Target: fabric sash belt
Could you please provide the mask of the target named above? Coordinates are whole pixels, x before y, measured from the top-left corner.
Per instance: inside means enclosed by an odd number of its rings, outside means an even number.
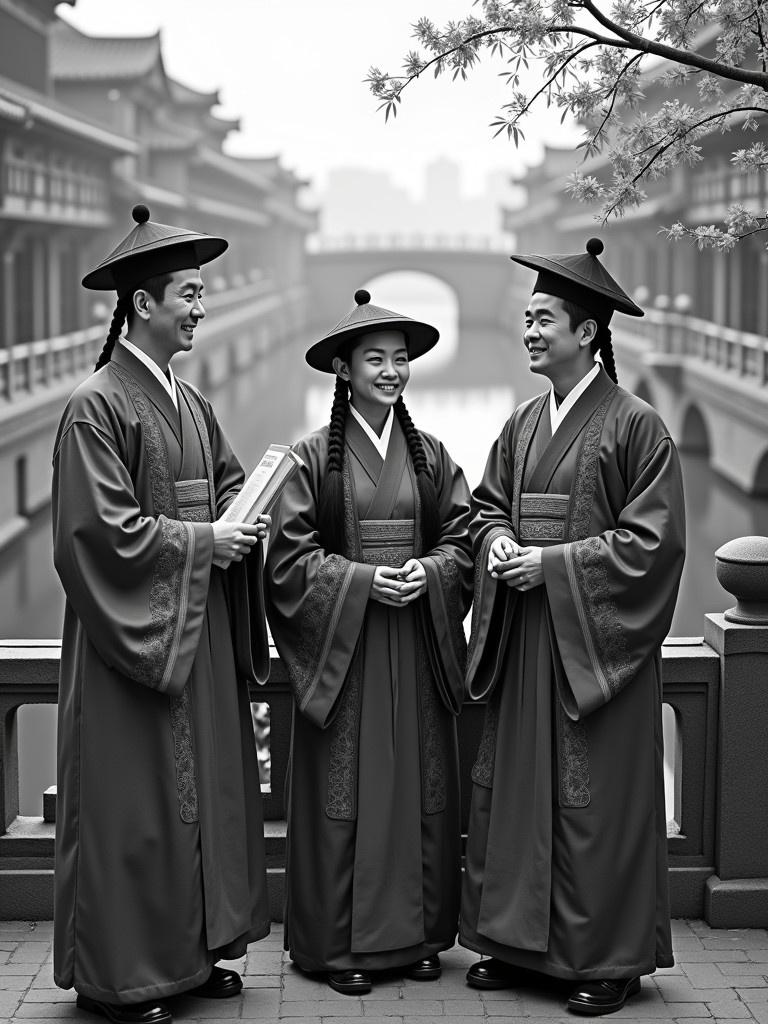
[[[176,499],[179,519],[188,521],[205,522],[211,522],[209,495],[209,485],[207,479],[193,479],[175,482]]]
[[[569,502],[569,494],[533,493],[525,493],[521,495],[518,534],[519,542],[524,545],[546,542],[561,542],[565,540],[565,531]]]
[[[383,565],[398,568],[414,555],[415,521],[411,519],[395,520],[382,520],[366,519],[359,522],[362,551],[362,559],[366,564]]]

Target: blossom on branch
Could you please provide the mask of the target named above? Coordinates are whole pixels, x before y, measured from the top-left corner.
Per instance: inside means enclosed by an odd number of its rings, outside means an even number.
[[[576,172],[567,179],[566,191],[584,202],[600,202],[600,219],[618,216],[644,201],[643,183],[661,177],[680,164],[692,166],[701,160],[701,141],[714,132],[753,133],[765,127],[768,110],[768,0],[617,0],[609,7],[594,0],[474,0],[477,13],[439,27],[426,17],[412,25],[419,48],[407,54],[399,77],[371,67],[366,80],[387,117],[396,114],[405,89],[427,71],[465,78],[485,55],[501,57],[507,65],[503,74],[511,95],[491,124],[494,134],[504,134],[517,145],[524,139],[523,124],[539,102],[557,108],[586,127],[581,147],[584,159],[606,151],[613,172],[610,182]],[[691,237],[700,248],[710,246],[727,252],[744,236],[768,229],[767,215],[735,206],[729,209],[723,226],[687,227],[679,223],[664,230],[668,238]],[[693,79],[696,89],[688,88],[694,104],[673,97],[651,112],[644,109],[643,77],[649,57],[664,60],[668,66],[658,79],[673,92]],[[736,171],[746,173],[768,170],[768,147],[759,141],[734,150],[731,162]],[[705,56],[696,46],[697,34],[714,24],[718,27],[713,56]],[[535,65],[541,76],[535,88],[526,88],[527,70]]]

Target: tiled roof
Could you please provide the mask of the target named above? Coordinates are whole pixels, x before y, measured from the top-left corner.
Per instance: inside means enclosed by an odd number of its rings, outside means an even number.
[[[144,37],[102,37],[85,35],[65,21],[59,20],[51,27],[50,64],[52,78],[67,81],[99,81],[128,80],[142,77],[158,65],[162,66],[160,32]]]
[[[152,125],[149,129],[142,133],[141,142],[151,150],[176,151],[186,151],[194,149],[204,139],[203,132],[167,121]]]
[[[180,105],[191,106],[200,106],[207,110],[212,106],[220,102],[219,97],[218,90],[207,92],[199,91],[172,78],[168,78],[171,96],[174,102]]]
[[[101,148],[120,153],[136,153],[138,148],[135,142],[87,119],[78,111],[61,103],[49,96],[38,92],[0,75],[0,119],[27,124],[31,127],[38,125],[93,144]]]

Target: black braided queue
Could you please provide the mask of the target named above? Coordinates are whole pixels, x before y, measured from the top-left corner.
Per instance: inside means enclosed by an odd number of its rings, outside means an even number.
[[[404,432],[417,480],[422,509],[421,525],[424,551],[428,551],[438,542],[440,530],[438,499],[433,478],[429,467],[423,442],[404,404],[401,396],[395,405],[395,413]]]
[[[345,437],[345,424],[349,402],[348,383],[337,375],[328,438],[328,452],[326,472],[321,488],[319,498],[318,529],[321,542],[328,553],[344,554],[345,541],[344,530],[344,492],[342,475]]]
[[[130,307],[130,295],[119,298],[115,307],[105,343],[94,368],[94,373],[110,361],[116,342],[120,336]]]
[[[598,331],[596,336],[596,340],[600,356],[604,369],[612,381],[618,384],[617,373],[612,342],[612,333],[609,327],[602,325],[598,325]]]

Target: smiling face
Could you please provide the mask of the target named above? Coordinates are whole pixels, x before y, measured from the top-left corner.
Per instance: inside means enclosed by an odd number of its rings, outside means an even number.
[[[596,321],[588,319],[572,328],[561,298],[538,292],[532,295],[525,316],[525,328],[523,339],[529,354],[529,367],[531,371],[548,377],[559,394],[566,394],[592,367],[594,360],[591,349],[591,344],[597,329]]]
[[[173,271],[161,299],[154,298],[149,292],[139,289],[134,293],[134,302],[141,333],[140,344],[162,369],[166,368],[172,356],[179,352],[192,349],[195,327],[206,314],[202,302],[203,284],[199,269]]]
[[[349,382],[351,389],[351,401],[357,411],[376,429],[384,423],[389,409],[393,407],[403,392],[410,376],[410,368],[404,333],[397,331],[378,331],[365,334],[355,345],[347,363],[338,356],[333,361],[334,369],[338,375]]]

